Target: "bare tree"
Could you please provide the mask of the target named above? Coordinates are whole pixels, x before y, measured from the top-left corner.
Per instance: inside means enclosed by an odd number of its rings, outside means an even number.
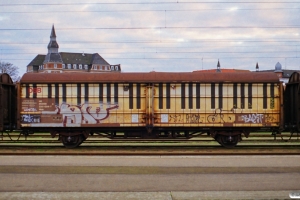
[[[18,74],[19,74],[18,69],[19,69],[16,65],[15,67],[12,63],[6,62],[2,62],[1,60],[0,65],[0,73],[6,73],[10,75],[13,81],[14,82],[18,81],[20,78]]]

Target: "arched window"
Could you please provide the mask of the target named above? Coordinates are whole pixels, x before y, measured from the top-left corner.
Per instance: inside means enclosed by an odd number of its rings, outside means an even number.
[[[69,70],[70,68],[71,70],[71,64],[67,64]]]
[[[73,69],[76,69],[76,64],[73,64]]]
[[[79,64],[79,69],[82,69],[82,64]]]

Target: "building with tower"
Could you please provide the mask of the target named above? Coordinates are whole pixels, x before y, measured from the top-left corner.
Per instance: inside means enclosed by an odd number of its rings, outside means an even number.
[[[292,73],[296,72],[300,72],[300,70],[295,70],[283,69],[281,63],[277,62],[275,66],[275,69],[273,70],[264,70],[260,71],[257,63],[256,71],[259,72],[272,72],[276,73],[278,77],[280,80],[281,81],[286,84],[287,82],[288,84],[289,79],[292,74]]]
[[[120,64],[116,65],[111,65],[97,53],[77,53],[63,52],[59,52],[59,46],[56,40],[56,35],[54,25],[53,25],[51,30],[50,41],[48,45],[48,52],[46,55],[38,54],[27,66],[27,73],[57,73],[80,72],[91,72],[98,73],[117,72],[121,72],[121,68]]]

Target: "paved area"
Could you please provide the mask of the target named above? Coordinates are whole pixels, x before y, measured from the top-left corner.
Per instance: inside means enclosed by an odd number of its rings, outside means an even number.
[[[33,193],[29,192],[23,193],[19,192],[13,193],[5,192],[0,194],[0,199],[3,200],[38,200],[42,199],[45,200],[49,199],[58,200],[80,200],[84,199],[95,200],[124,200],[128,199],[133,200],[198,200],[227,199],[231,200],[238,199],[253,199],[257,200],[278,199],[290,199],[289,195],[290,191],[241,191],[219,192],[214,191],[194,192],[180,192],[172,191],[170,192],[84,192],[73,192],[67,193],[51,192],[53,193],[45,192],[39,192]]]
[[[300,155],[298,156],[0,156],[0,199],[127,199],[168,199],[172,200],[195,199],[290,199],[290,194],[300,194]]]
[[[300,155],[285,156],[230,156],[224,155],[226,156],[0,156],[0,165],[15,165],[22,166],[20,165],[37,166],[150,166],[173,167],[300,167]]]

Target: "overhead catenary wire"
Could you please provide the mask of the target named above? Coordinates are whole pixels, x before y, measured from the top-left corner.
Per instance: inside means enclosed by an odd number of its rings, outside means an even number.
[[[0,12],[3,13],[13,13],[11,14],[20,13],[28,13],[32,14],[49,13],[64,13],[62,14],[69,13],[109,13],[128,12],[190,12],[209,11],[221,11],[228,10],[228,8],[203,8],[201,9],[184,9],[180,10],[176,9],[157,9],[145,10],[141,9],[137,10],[92,10],[88,11],[76,10],[69,11],[67,10],[59,11],[55,10],[51,11],[7,11]],[[245,11],[251,11],[270,10],[300,10],[300,6],[299,8],[239,8],[236,10]]]
[[[278,28],[283,29],[300,28],[300,25],[279,25],[275,26],[166,26],[146,27],[74,27],[66,28],[68,27],[63,28],[59,28],[60,31],[64,31],[81,30],[136,30],[140,29],[139,30],[166,29],[251,29],[255,28],[268,29],[276,29]],[[0,28],[0,31],[49,31],[49,28]]]
[[[300,2],[294,1],[191,1],[187,2],[179,1],[160,1],[162,2],[156,1],[158,2],[86,2],[58,3],[18,3],[20,4],[13,3],[6,3],[0,4],[0,6],[57,6],[78,5],[154,5],[165,4],[163,5],[170,4],[221,4],[219,3],[226,4],[233,4],[231,3],[238,4],[279,4],[283,3],[292,4],[299,4]]]

